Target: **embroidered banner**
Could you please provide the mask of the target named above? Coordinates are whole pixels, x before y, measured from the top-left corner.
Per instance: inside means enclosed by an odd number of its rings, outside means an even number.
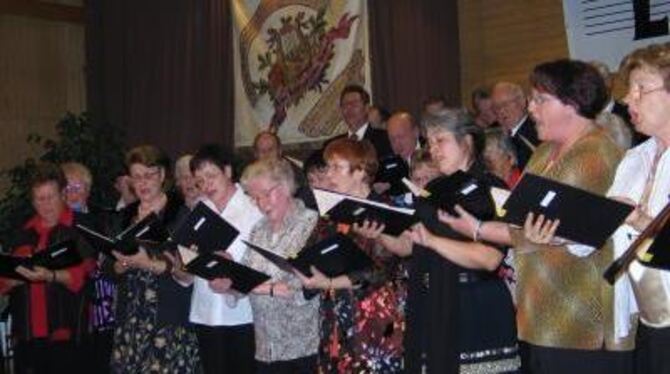
[[[276,130],[285,144],[319,140],[345,130],[338,111],[339,92],[349,83],[357,83],[369,88],[370,77],[368,51],[367,2],[358,0],[336,1],[316,0],[233,0],[235,79],[235,146],[249,146],[258,132],[267,128]]]
[[[616,71],[623,57],[633,50],[649,44],[666,42],[670,40],[668,26],[668,16],[670,12],[670,1],[664,0],[563,0],[564,15],[568,42],[571,57],[587,61],[597,60],[606,63],[612,71]]]

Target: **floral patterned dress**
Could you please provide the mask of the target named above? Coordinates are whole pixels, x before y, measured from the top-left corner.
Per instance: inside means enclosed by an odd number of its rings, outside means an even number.
[[[321,318],[320,325],[319,373],[394,373],[401,372],[403,351],[402,345],[405,323],[403,310],[406,297],[406,285],[399,275],[403,273],[399,260],[389,255],[371,241],[354,237],[355,242],[375,261],[376,268],[348,274],[355,287],[351,290],[338,290],[331,292],[323,292],[320,313]],[[323,239],[347,228],[322,220],[317,225],[313,240]]]
[[[113,373],[197,373],[199,364],[196,335],[185,326],[159,326],[157,322],[158,308],[158,299],[157,295],[158,277],[150,272],[141,270],[129,270],[126,274],[125,299],[130,301],[125,305],[127,318],[119,323],[114,333],[114,344],[111,367]]]
[[[190,292],[177,284],[168,273],[157,275],[149,271],[137,269],[130,269],[120,276],[118,286],[118,301],[116,307],[116,323],[111,362],[111,373],[154,373],[187,374],[200,372],[200,364],[197,339],[194,332],[187,323],[187,315],[188,305],[182,305],[190,300]],[[169,227],[178,221],[179,201],[175,199],[169,199],[166,206],[159,216],[165,226]],[[183,322],[179,323],[160,321],[159,305],[164,309],[160,312],[172,312],[179,310],[179,315],[183,314]],[[135,217],[137,204],[126,207],[121,227],[127,227]],[[159,295],[166,288],[179,290],[164,294],[171,299],[159,300]]]

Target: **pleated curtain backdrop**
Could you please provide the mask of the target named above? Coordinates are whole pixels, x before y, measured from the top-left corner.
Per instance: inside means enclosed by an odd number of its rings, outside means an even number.
[[[88,109],[95,120],[125,128],[130,146],[145,143],[157,144],[173,156],[194,150],[204,142],[217,142],[232,146],[234,130],[233,106],[231,18],[230,2],[226,0],[88,0],[86,32]],[[456,0],[369,0],[370,38],[374,99],[391,109],[404,109],[419,114],[421,101],[428,95],[443,94],[451,105],[460,104],[458,14]]]

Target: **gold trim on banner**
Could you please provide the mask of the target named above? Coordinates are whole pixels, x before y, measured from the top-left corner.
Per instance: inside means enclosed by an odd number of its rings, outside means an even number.
[[[328,4],[328,0],[263,0],[260,4],[250,20],[240,32],[239,46],[242,78],[244,89],[252,105],[255,105],[259,97],[252,85],[252,81],[249,69],[248,58],[249,49],[254,39],[258,36],[265,21],[271,14],[282,8],[294,5],[299,5],[308,7],[316,11],[320,8],[324,7]]]
[[[364,68],[364,58],[362,50],[358,49],[354,52],[349,62],[346,67],[328,87],[321,95],[319,100],[307,114],[299,125],[299,131],[309,137],[317,137],[329,135],[335,133],[341,121],[339,106],[339,95],[346,85],[353,83],[364,85],[365,81]]]

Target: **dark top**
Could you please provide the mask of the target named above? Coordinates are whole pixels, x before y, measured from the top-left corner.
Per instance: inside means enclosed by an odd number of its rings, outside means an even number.
[[[85,307],[87,300],[83,291],[77,292],[72,292],[63,285],[59,283],[44,282],[46,301],[49,337],[55,331],[64,329],[70,332],[70,338],[77,339],[86,329],[87,316]],[[13,316],[12,331],[14,337],[21,340],[27,340],[32,338],[31,303],[31,297],[30,288],[28,284],[15,287],[10,293],[9,313]],[[75,229],[59,220],[58,224],[49,231],[46,246],[52,245],[62,241],[74,239],[82,259],[90,259],[92,252],[87,243],[81,239]],[[15,249],[26,246],[34,251],[40,239],[40,235],[37,229],[24,227],[15,236],[10,246]],[[88,225],[93,224],[86,215],[75,213],[73,219],[74,223],[80,223]]]
[[[459,364],[471,363],[471,360],[459,360],[459,355],[504,347],[515,343],[511,299],[500,279],[493,272],[463,268],[442,257],[433,250],[419,245],[414,245],[408,268],[409,276],[406,313],[407,327],[404,344],[405,350],[405,368],[408,373],[458,373]],[[475,162],[467,173],[476,178],[481,187],[493,186],[500,187],[505,184],[486,170],[481,162]],[[472,240],[452,230],[447,225],[442,225],[437,235],[463,241]],[[472,322],[481,323],[488,318],[495,321],[485,327],[492,331],[485,331],[472,326]],[[486,316],[493,310],[477,310],[482,304],[482,300],[486,306],[494,305],[494,311],[503,310]],[[492,323],[502,325],[492,327]],[[470,315],[476,312],[477,318]]]
[[[372,144],[375,149],[377,153],[377,158],[380,159],[393,155],[392,149],[389,141],[387,132],[385,130],[372,127],[371,125],[368,125],[362,140],[368,140]],[[345,133],[327,140],[324,144],[324,148],[331,142],[337,139],[345,138],[349,135]]]
[[[157,292],[158,304],[158,308],[157,321],[159,325],[178,325],[188,323],[189,312],[190,308],[191,287],[184,287],[178,284],[168,271],[158,275],[158,288]],[[168,195],[168,201],[165,207],[159,214],[160,221],[168,231],[173,231],[180,219],[180,214],[185,214],[181,209],[183,205],[181,199],[175,195]],[[128,317],[126,312],[123,307],[130,304],[125,296],[126,294],[124,287],[128,286],[123,280],[125,273],[119,277],[119,287],[117,307],[117,320],[122,321]],[[135,218],[139,206],[139,202],[135,202],[122,210],[120,216],[119,224],[116,232],[120,232],[123,228],[128,227]]]
[[[534,150],[527,144],[530,143],[534,146],[536,146],[540,143],[535,126],[535,122],[528,116],[514,136],[510,137],[515,149],[517,158],[517,162],[519,169],[523,170],[528,162]]]

